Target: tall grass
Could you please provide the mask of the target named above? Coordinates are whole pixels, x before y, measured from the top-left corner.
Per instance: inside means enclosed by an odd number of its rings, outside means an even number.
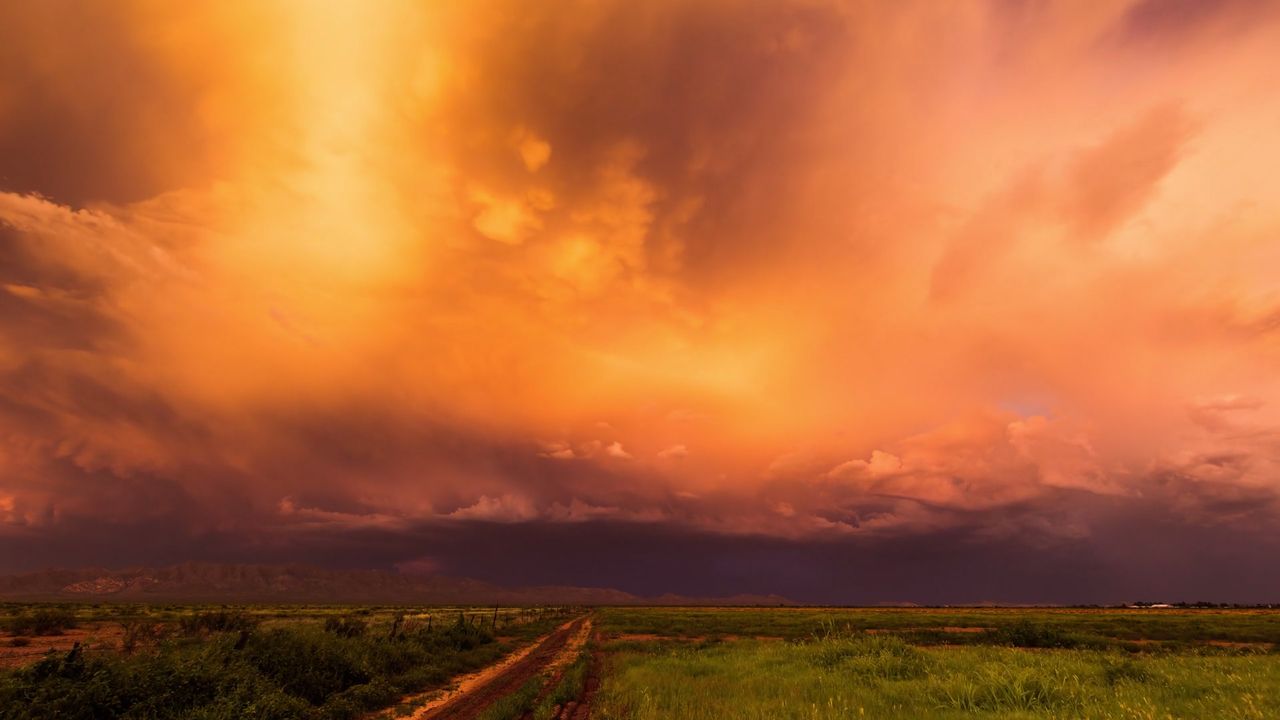
[[[1124,648],[1136,641],[1177,646],[1209,641],[1280,643],[1280,610],[1198,610],[1001,608],[611,608],[601,611],[599,627],[608,634],[650,634],[691,637],[764,636],[792,639],[810,638],[821,626],[838,633],[872,630],[900,634],[913,640],[929,643],[1014,645],[1023,647],[1108,646]],[[972,632],[952,632],[957,627]]]
[[[616,650],[593,709],[593,717],[603,720],[718,719],[834,720],[838,718],[1080,718],[1088,720],[1118,720],[1122,718],[1247,718],[1253,720],[1280,717],[1280,664],[1273,655],[1240,653],[1168,653],[1134,656],[1111,650],[1075,649],[1032,650],[992,646],[915,647],[896,637],[838,635],[802,642],[741,641],[644,647],[633,643]]]

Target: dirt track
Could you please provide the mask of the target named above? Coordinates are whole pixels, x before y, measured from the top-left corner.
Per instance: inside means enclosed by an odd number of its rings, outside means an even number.
[[[589,662],[587,674],[585,679],[582,697],[567,703],[563,706],[558,708],[555,720],[590,720],[592,701],[600,684],[600,674],[603,663],[603,657],[602,652],[599,648],[599,643],[602,639],[601,635],[596,633],[597,647],[593,652]],[[581,634],[582,642],[586,640],[590,632],[589,621]],[[530,715],[526,715],[525,720],[530,720]]]
[[[417,709],[410,717],[414,720],[472,720],[495,701],[517,690],[531,678],[544,673],[553,675],[570,663],[590,632],[589,618],[580,618],[563,625],[525,649],[514,653],[488,668],[461,678],[454,689]],[[574,713],[573,720],[588,717]]]

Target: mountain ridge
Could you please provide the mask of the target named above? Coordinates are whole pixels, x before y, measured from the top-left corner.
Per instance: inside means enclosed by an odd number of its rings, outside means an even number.
[[[691,597],[669,593],[649,598],[610,588],[549,585],[508,587],[464,577],[410,574],[381,570],[335,570],[300,564],[280,565],[235,564],[193,562],[159,567],[52,569],[0,576],[0,600],[19,601],[186,602],[334,603],[510,605],[791,605],[796,603],[776,595],[738,595],[716,598]]]

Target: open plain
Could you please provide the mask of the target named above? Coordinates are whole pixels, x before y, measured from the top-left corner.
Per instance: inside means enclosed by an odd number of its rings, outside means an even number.
[[[187,606],[9,604],[3,607],[5,634],[0,641],[0,718],[183,718],[495,720],[625,720],[751,718],[811,719],[842,718],[1275,718],[1280,713],[1280,611],[1268,609],[1190,608],[946,608],[687,607],[519,608],[355,606]]]

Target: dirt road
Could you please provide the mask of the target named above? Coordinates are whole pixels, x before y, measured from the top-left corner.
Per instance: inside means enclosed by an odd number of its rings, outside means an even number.
[[[415,720],[472,720],[494,702],[518,689],[531,678],[543,674],[554,677],[573,660],[590,633],[591,621],[585,617],[568,622],[525,648],[482,670],[459,678],[452,689],[419,707],[409,717]]]
[[[587,669],[582,696],[557,708],[553,720],[590,720],[592,703],[600,684],[600,673],[603,666],[603,655],[599,644],[604,640],[598,632],[596,636],[597,646],[593,651]],[[590,633],[589,621],[582,631],[580,643],[585,643]],[[527,714],[525,720],[531,720]],[[578,654],[575,649],[574,655]]]

